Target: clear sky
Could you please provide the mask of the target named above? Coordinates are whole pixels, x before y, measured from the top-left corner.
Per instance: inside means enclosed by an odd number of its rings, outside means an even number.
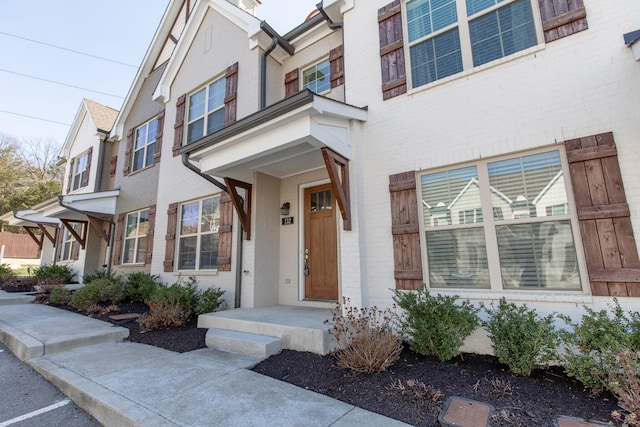
[[[53,138],[62,144],[83,98],[88,98],[117,109],[121,106],[165,10],[169,0],[3,0],[0,9],[0,132],[9,134],[21,139]],[[258,16],[283,34],[303,22],[319,0],[262,0],[262,5],[258,7]],[[108,61],[68,51],[70,50],[104,58]],[[67,50],[59,49],[48,45],[58,46]]]

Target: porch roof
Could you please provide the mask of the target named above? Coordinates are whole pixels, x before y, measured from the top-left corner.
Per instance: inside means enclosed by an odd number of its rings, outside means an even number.
[[[246,182],[252,183],[254,172],[261,172],[278,178],[282,178],[326,166],[320,149],[327,147],[347,159],[351,159],[350,124],[352,120],[367,121],[367,109],[353,106],[318,95],[308,90],[303,90],[197,141],[182,148],[180,153],[188,155],[190,160],[199,161],[200,172],[219,177],[227,177]]]
[[[105,218],[112,218],[115,213],[117,196],[119,195],[120,189],[100,192],[73,194],[63,195],[59,196],[57,206],[52,206],[46,213],[48,217],[75,220],[85,220],[87,216],[101,216]]]

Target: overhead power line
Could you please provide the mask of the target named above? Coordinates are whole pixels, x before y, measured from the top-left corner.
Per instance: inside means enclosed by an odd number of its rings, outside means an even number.
[[[43,121],[49,122],[66,126],[71,126],[70,124],[56,121],[39,117],[27,115],[9,111],[3,110],[0,109],[0,113],[4,113],[17,116],[33,119]]]
[[[50,47],[66,51],[85,56],[117,64],[134,68],[138,68],[138,66],[118,61],[95,55],[71,49],[40,41],[0,31],[0,34],[11,37]]]
[[[0,71],[29,78],[46,82],[60,85],[73,88],[87,91],[95,93],[109,96],[117,98],[124,99],[124,97],[122,96],[112,94],[81,87],[65,83],[59,82],[30,75],[3,69],[0,69]]]

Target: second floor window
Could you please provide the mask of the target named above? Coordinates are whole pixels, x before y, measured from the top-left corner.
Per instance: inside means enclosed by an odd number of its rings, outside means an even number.
[[[309,89],[315,93],[319,94],[329,90],[331,88],[330,75],[330,66],[329,59],[326,59],[308,68],[303,71],[303,89]]]
[[[189,96],[187,136],[187,144],[191,143],[222,128],[224,124],[225,114],[225,106],[224,101],[226,93],[226,78],[223,77],[210,84],[194,93]]]
[[[132,170],[135,171],[145,168],[154,164],[154,156],[156,149],[156,138],[158,123],[158,119],[156,118],[144,124],[136,129],[135,134],[135,142],[133,160],[133,166]]]
[[[74,159],[72,166],[71,191],[76,190],[86,185],[87,185],[88,179],[89,153],[88,152],[81,155]]]
[[[149,221],[149,209],[136,212],[128,213],[126,220],[126,226],[124,238],[124,251],[122,260],[123,264],[144,263],[147,247],[147,232]]]
[[[406,15],[411,69],[412,87],[418,87],[526,49],[538,44],[538,39],[531,0],[411,0],[406,2]]]

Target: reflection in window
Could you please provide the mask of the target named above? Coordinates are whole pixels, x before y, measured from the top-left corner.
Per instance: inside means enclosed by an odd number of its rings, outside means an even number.
[[[126,218],[126,226],[124,238],[124,243],[123,264],[138,263],[144,263],[146,254],[147,244],[147,233],[149,218],[149,209],[128,214]]]
[[[421,179],[422,187],[422,195],[425,219],[425,226],[433,227],[446,225],[482,222],[482,217],[479,186],[477,176],[477,170],[475,166],[423,175]]]
[[[329,90],[331,88],[330,75],[330,65],[329,58],[308,68],[303,71],[303,89],[309,89],[315,93],[319,94]]]
[[[220,220],[219,197],[214,197],[182,204],[180,212],[181,214],[179,227],[178,270],[200,270],[217,268],[218,246],[218,235]]]
[[[324,191],[311,193],[310,198],[311,198],[310,203],[310,209],[312,213],[316,211],[332,209],[332,199],[331,190],[326,190]]]

